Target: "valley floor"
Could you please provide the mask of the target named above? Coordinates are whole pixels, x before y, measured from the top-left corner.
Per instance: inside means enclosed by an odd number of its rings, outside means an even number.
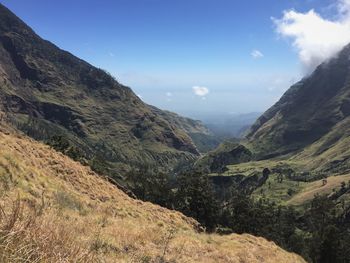
[[[272,160],[256,161],[227,166],[227,171],[220,175],[229,177],[242,176],[248,178],[257,174],[261,175],[264,168],[268,168],[271,172],[266,181],[264,182],[253,191],[252,196],[256,198],[264,197],[279,204],[300,207],[308,205],[316,195],[324,195],[329,196],[341,190],[342,185],[348,186],[350,181],[350,173],[332,173],[321,175],[316,174],[319,178],[311,178],[316,175],[312,172],[307,172],[307,175],[302,175],[305,167],[305,163],[297,160]],[[350,194],[348,190],[338,199],[347,203],[350,202]],[[293,171],[292,175],[288,176],[289,171]],[[278,178],[281,173],[282,175],[282,181]],[[215,176],[219,174],[211,174],[211,176]]]

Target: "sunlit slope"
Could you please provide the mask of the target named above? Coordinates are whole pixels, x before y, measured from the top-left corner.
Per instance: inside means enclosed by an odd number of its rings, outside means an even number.
[[[306,184],[300,191],[287,201],[287,204],[294,205],[300,205],[305,204],[312,201],[315,195],[325,195],[329,196],[336,190],[341,189],[341,185],[350,181],[350,174],[339,176],[331,176],[327,178],[327,184],[323,184],[323,180],[319,180]],[[341,196],[340,200],[350,200],[349,192]]]
[[[11,207],[17,207],[11,201],[21,198],[22,212],[14,213],[19,217],[10,230],[4,216],[0,217],[0,235],[4,236],[4,230],[15,233],[13,239],[0,238],[0,261],[21,262],[21,258],[28,257],[39,262],[74,262],[80,260],[84,262],[287,262],[305,262],[298,256],[284,251],[271,242],[248,235],[231,235],[227,236],[209,235],[197,232],[198,226],[197,222],[177,212],[171,211],[152,204],[132,199],[89,169],[52,150],[48,147],[23,136],[14,135],[3,128],[0,132],[0,168],[1,206],[11,219]],[[24,224],[29,217],[34,217],[30,224]],[[24,214],[23,218],[16,214]]]
[[[292,159],[299,161],[303,160],[305,163],[305,168],[309,170],[315,170],[327,172],[338,173],[350,172],[350,166],[349,162],[350,158],[350,150],[349,146],[350,142],[350,118],[348,117],[333,127],[330,132],[309,146],[304,149],[299,153],[295,155]]]
[[[225,171],[221,173],[210,173],[214,181],[221,187],[229,182],[240,189],[241,191],[246,190],[254,197],[258,199],[263,197],[282,205],[289,205],[301,207],[306,207],[316,195],[325,195],[340,202],[350,202],[350,194],[349,190],[350,176],[344,167],[338,166],[339,172],[333,167],[332,171],[327,171],[326,167],[336,161],[332,161],[332,158],[338,158],[342,155],[347,153],[346,145],[339,142],[340,151],[335,145],[322,154],[314,157],[310,156],[317,149],[316,144],[297,155],[290,157],[257,161],[253,161],[237,164],[225,166]],[[271,172],[264,180],[263,175],[263,169],[267,169]],[[332,151],[337,151],[335,155],[331,155]],[[321,158],[327,158],[328,162]]]

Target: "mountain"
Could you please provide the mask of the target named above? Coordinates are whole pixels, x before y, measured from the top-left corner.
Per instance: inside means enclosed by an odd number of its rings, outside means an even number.
[[[202,121],[196,120],[181,116],[175,113],[169,111],[161,110],[155,107],[152,107],[155,113],[161,115],[164,119],[168,120],[171,124],[185,131],[191,138],[200,153],[205,153],[216,148],[220,143],[223,139],[222,137],[215,134],[209,129],[207,127]]]
[[[335,57],[321,64],[310,76],[306,77],[294,85],[283,95],[279,101],[263,114],[251,128],[247,136],[250,144],[259,158],[266,158],[290,153],[294,153],[306,150],[305,156],[313,157],[324,156],[322,166],[331,161],[337,161],[343,163],[349,160],[349,155],[346,145],[349,138],[350,116],[350,45],[348,45]]]
[[[12,124],[34,138],[48,143],[78,159],[88,162],[94,167],[108,166],[107,173],[117,176],[131,167],[138,167],[146,165],[156,165],[168,170],[174,167],[180,162],[194,161],[199,154],[196,147],[188,134],[194,132],[207,134],[207,130],[201,124],[155,108],[144,103],[136,96],[130,88],[122,85],[108,73],[91,65],[67,52],[60,49],[53,44],[40,38],[34,31],[5,7],[0,5],[0,106],[12,120]]]
[[[301,206],[306,209],[316,194],[324,195],[338,202],[344,202],[349,200],[349,189],[348,185],[350,169],[350,150],[348,146],[350,141],[350,45],[346,45],[338,55],[319,65],[313,73],[292,86],[281,98],[278,102],[265,112],[251,127],[246,138],[241,140],[239,145],[232,142],[225,142],[216,149],[203,156],[195,162],[195,167],[210,173],[220,192],[224,192],[226,186],[230,187],[235,183],[241,190],[246,185],[250,186],[250,191],[255,198],[264,197],[282,205]],[[269,171],[266,177],[264,171]]]
[[[291,161],[292,165],[291,169],[296,173],[309,172],[313,171],[315,179],[320,179],[321,176],[350,172],[350,151],[347,146],[350,140],[350,45],[347,45],[337,56],[319,65],[313,73],[292,86],[282,97],[279,101],[258,118],[249,130],[245,139],[241,140],[239,147],[233,143],[226,142],[215,150],[208,153],[196,162],[196,167],[203,167],[211,173],[220,173],[228,170],[227,165],[234,165],[238,162],[246,162],[254,160],[268,160],[274,158]],[[249,153],[249,159],[240,157]],[[229,171],[225,174],[236,174]]]
[[[0,129],[0,262],[147,262],[279,262],[292,263],[305,262],[301,257],[283,250],[272,242],[246,234],[241,235],[233,234],[224,236],[215,234],[204,234],[196,221],[181,214],[150,203],[132,199],[116,187],[90,169],[45,145],[35,141],[7,126],[1,117]]]

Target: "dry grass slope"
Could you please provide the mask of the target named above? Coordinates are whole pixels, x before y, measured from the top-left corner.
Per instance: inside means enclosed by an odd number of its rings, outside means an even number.
[[[307,186],[302,189],[302,191],[295,195],[289,200],[288,200],[287,204],[296,205],[304,205],[310,202],[311,202],[315,195],[330,195],[333,191],[333,189],[339,190],[341,188],[341,184],[344,182],[348,182],[350,180],[350,176],[348,173],[347,175],[335,176],[331,176],[327,178],[327,184],[325,185],[324,186],[322,180],[318,180],[307,184]]]
[[[271,242],[249,235],[231,235],[227,236],[211,235],[197,232],[198,223],[180,213],[168,210],[152,204],[132,199],[89,169],[42,144],[21,135],[15,135],[4,128],[0,128],[0,262],[280,262],[289,263],[305,262],[299,256],[286,252]]]

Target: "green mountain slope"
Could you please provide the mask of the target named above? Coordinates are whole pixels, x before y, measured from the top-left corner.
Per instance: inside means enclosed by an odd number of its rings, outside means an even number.
[[[193,127],[201,132],[207,133],[206,129],[199,124],[186,121],[185,128],[181,119],[176,117],[177,121],[167,120],[167,114],[144,103],[133,93],[131,89],[118,83],[111,75],[60,49],[51,43],[42,39],[29,27],[6,8],[0,4],[0,104],[14,125],[36,139],[43,140],[59,149],[70,153],[77,159],[86,160],[97,167],[108,167],[107,172],[116,175],[132,166],[156,165],[168,170],[175,166],[180,162],[196,160],[198,152],[196,147],[187,133]]]
[[[349,203],[349,193],[350,151],[348,146],[350,141],[350,45],[348,45],[335,57],[323,63],[309,76],[292,86],[282,97],[279,101],[263,114],[251,128],[246,139],[241,141],[241,146],[231,146],[227,143],[207,154],[196,162],[197,167],[205,167],[212,176],[215,183],[220,187],[236,185],[241,189],[249,183],[248,187],[254,197],[266,197],[277,203],[302,206],[310,202],[315,194],[323,194],[334,200],[345,203]],[[249,153],[248,158],[241,158],[243,151],[231,151],[240,148]],[[271,171],[264,177],[264,169]]]
[[[320,139],[328,133],[332,131],[337,124],[343,121],[350,115],[350,63],[349,59],[350,51],[350,46],[347,46],[334,58],[320,65],[310,76],[305,78],[290,88],[277,103],[264,113],[252,127],[247,137],[260,157],[276,156],[286,153],[300,150]]]

